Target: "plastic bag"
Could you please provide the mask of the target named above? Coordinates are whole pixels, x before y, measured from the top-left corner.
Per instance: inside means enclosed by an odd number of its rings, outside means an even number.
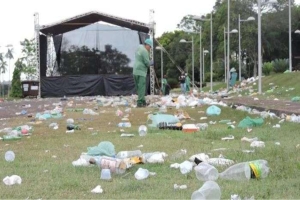
[[[206,111],[206,114],[209,116],[216,116],[221,114],[221,109],[218,107],[214,105],[213,105],[209,107],[208,107]]]
[[[167,114],[152,114],[148,116],[148,126],[153,127],[158,127],[158,124],[162,122],[171,123],[175,123],[179,122],[179,118],[178,120],[175,116]],[[152,124],[149,124],[149,120],[153,121],[152,122]]]

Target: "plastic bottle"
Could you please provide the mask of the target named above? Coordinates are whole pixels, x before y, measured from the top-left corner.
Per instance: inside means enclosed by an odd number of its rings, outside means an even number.
[[[141,157],[142,159],[142,161],[143,163],[147,163],[147,160],[153,156],[153,155],[157,154],[161,154],[161,152],[151,152],[149,153],[143,153]]]
[[[131,127],[131,123],[129,122],[122,122],[118,124],[118,127]]]
[[[142,125],[140,126],[138,131],[140,136],[146,136],[147,132],[147,127],[144,125]]]
[[[236,164],[230,167],[223,172],[219,174],[219,177],[223,179],[230,180],[235,180],[240,181],[254,179],[266,178],[269,172],[268,162],[265,160],[254,160],[256,161],[245,162]]]
[[[8,135],[4,135],[3,137],[2,135],[2,139],[3,141],[16,140],[21,139],[21,137]]]
[[[192,193],[191,199],[194,200],[198,200],[214,199],[216,200],[221,198],[221,191],[219,186],[216,182],[212,181],[206,181],[200,189]]]
[[[186,174],[192,171],[193,165],[193,163],[189,161],[184,161],[184,162],[180,164],[180,170],[182,174]]]
[[[197,179],[201,181],[214,181],[218,179],[219,174],[217,169],[213,166],[208,164],[209,163],[202,162],[198,164],[194,169],[195,170]]]
[[[67,126],[67,130],[81,130],[79,126],[77,125],[72,124],[68,124]]]
[[[138,156],[138,157],[142,155],[142,152],[139,150],[136,150],[132,151],[121,151],[115,156],[120,159],[129,158],[133,157]]]

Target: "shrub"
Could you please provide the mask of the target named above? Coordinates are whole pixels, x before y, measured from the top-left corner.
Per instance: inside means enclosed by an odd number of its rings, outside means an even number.
[[[286,71],[289,67],[289,64],[288,59],[277,59],[273,61],[273,68],[275,73],[282,73]]]
[[[271,75],[270,74],[273,70],[273,64],[271,62],[267,62],[263,64],[263,66],[262,71],[265,76]]]
[[[19,98],[23,96],[22,93],[21,82],[21,77],[20,79],[21,74],[21,71],[22,63],[18,60],[15,65],[16,65],[16,66],[13,73],[12,85],[11,87],[10,96],[13,97]]]
[[[167,81],[171,88],[174,89],[172,88],[177,88],[179,83],[178,84],[178,80],[174,78],[168,78]]]

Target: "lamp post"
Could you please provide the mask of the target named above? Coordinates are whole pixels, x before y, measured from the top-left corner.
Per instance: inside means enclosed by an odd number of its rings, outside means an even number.
[[[192,45],[192,77],[193,91],[194,89],[194,39],[192,35],[192,41],[186,41],[185,39],[181,39],[180,42],[181,43],[191,43]]]
[[[261,78],[262,74],[262,52],[261,35],[261,5],[262,1],[264,2],[262,3],[277,3],[277,0],[261,0],[257,0],[258,2],[258,74],[259,78],[258,91],[259,94],[262,94],[262,82]]]
[[[241,81],[241,27],[240,29],[241,22],[244,22],[253,21],[256,19],[253,17],[249,17],[245,20],[241,20],[240,15],[239,13],[238,27],[239,37],[239,81]]]
[[[211,59],[210,63],[211,61],[210,74],[210,91],[213,92],[213,82],[212,84],[213,80],[213,28],[212,24],[213,20],[212,19],[212,14],[213,14],[211,11],[211,18],[209,19],[204,19],[198,16],[193,16],[191,17],[195,20],[206,21],[210,21],[210,45],[211,51],[210,49],[211,55]],[[203,81],[204,79],[204,70],[203,72]]]
[[[160,50],[161,52],[161,92],[163,89],[163,48],[159,46],[158,47],[157,45],[156,50]]]
[[[205,70],[205,55],[209,53],[209,51],[208,50],[204,50],[204,47],[202,50],[203,55],[202,58],[203,56],[202,62],[203,60],[202,68],[203,66],[203,81],[205,81],[205,75],[204,77],[205,72],[204,74]]]
[[[227,83],[227,80],[230,80],[228,79],[226,79],[226,77],[230,76],[228,75],[230,74],[226,72],[227,71],[226,68],[226,35],[228,32],[227,33],[225,26],[224,28],[224,56],[225,64],[225,83]],[[240,32],[239,31],[235,29],[234,29],[230,31],[229,34],[236,33]]]

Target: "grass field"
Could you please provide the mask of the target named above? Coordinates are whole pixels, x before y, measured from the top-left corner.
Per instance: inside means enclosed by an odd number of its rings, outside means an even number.
[[[1,166],[0,175],[2,179],[6,176],[15,174],[20,176],[23,180],[22,185],[7,186],[0,183],[1,199],[99,199],[190,199],[192,192],[200,188],[204,182],[198,181],[193,170],[189,175],[182,175],[178,169],[171,169],[170,164],[183,162],[195,153],[206,153],[213,157],[218,157],[221,153],[227,158],[233,160],[237,163],[257,159],[266,159],[269,163],[271,172],[267,178],[262,180],[252,180],[244,182],[217,180],[222,192],[222,199],[230,199],[231,194],[239,194],[242,198],[253,196],[257,199],[294,199],[299,198],[300,194],[299,188],[300,164],[299,150],[295,147],[299,142],[299,124],[284,122],[279,130],[271,127],[279,121],[267,119],[262,127],[253,128],[253,132],[248,133],[245,129],[230,129],[224,124],[209,125],[208,130],[191,134],[187,134],[180,131],[173,131],[150,129],[146,137],[140,137],[137,133],[138,126],[146,123],[147,117],[146,111],[156,111],[151,108],[133,108],[129,118],[132,124],[131,128],[124,131],[136,134],[134,138],[120,138],[121,131],[116,125],[121,119],[115,115],[116,108],[101,107],[99,116],[84,115],[80,112],[65,112],[64,118],[57,120],[48,120],[34,126],[33,136],[17,141],[5,141],[0,143]],[[142,152],[164,151],[169,155],[164,164],[150,164],[136,165],[126,171],[125,175],[114,175],[111,182],[100,180],[100,172],[98,167],[72,167],[72,161],[77,160],[82,152],[86,152],[86,147],[95,146],[102,141],[109,141],[114,144],[116,152],[123,150],[136,150],[138,145],[143,145]],[[199,112],[206,110],[207,106],[192,108],[184,108],[194,120],[186,120],[186,123],[198,123],[228,119],[238,123],[249,114],[229,108],[223,108],[220,117],[210,117],[206,120],[199,120],[206,114]],[[243,137],[257,137],[266,143],[266,147],[255,151],[256,152],[248,155],[241,150],[250,149],[250,144],[239,140]],[[139,181],[134,178],[134,174],[139,167],[145,168],[152,172],[156,172],[157,176],[151,176],[145,180]],[[0,122],[5,123],[5,127],[12,127],[27,124],[30,119],[20,117]],[[66,118],[72,118],[83,128],[71,134],[66,133]],[[10,163],[4,160],[4,155],[7,150],[13,150],[16,155],[15,161]],[[173,156],[179,149],[187,149],[187,154],[174,160]],[[94,194],[89,192],[98,185],[102,185],[104,194]],[[187,190],[173,190],[173,184],[188,185]],[[236,140],[224,142],[220,139],[229,135],[234,135]],[[60,125],[58,130],[53,130],[48,127],[51,122],[56,122]],[[229,148],[221,152],[211,151],[218,148]],[[175,113],[175,108],[167,110],[171,114]],[[220,173],[225,168],[218,168]],[[280,142],[280,146],[274,144]]]

